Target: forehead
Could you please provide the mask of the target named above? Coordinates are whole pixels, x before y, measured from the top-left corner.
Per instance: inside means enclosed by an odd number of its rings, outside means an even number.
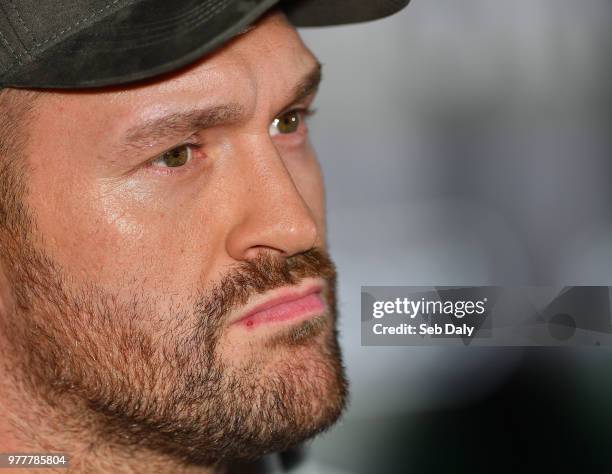
[[[131,114],[136,106],[146,113],[157,113],[166,98],[176,105],[193,101],[195,96],[205,105],[223,101],[245,102],[253,100],[265,90],[283,85],[289,88],[317,63],[316,59],[304,45],[295,29],[281,12],[271,12],[254,25],[212,54],[207,56],[190,66],[155,80],[131,86],[79,92],[55,92],[50,95],[57,107],[60,102],[64,111],[73,107],[83,108],[94,107],[103,113],[105,104],[113,107],[113,114],[121,113],[121,109]]]

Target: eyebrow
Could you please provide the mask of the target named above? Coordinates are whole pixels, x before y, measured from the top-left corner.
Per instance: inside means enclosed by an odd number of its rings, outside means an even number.
[[[123,152],[146,149],[165,139],[182,136],[221,124],[226,124],[238,121],[245,117],[245,109],[239,104],[233,103],[204,108],[200,108],[170,113],[163,116],[150,119],[129,128],[124,135],[120,150]],[[302,78],[294,88],[283,110],[307,98],[316,93],[322,78],[321,63],[317,62],[313,69]]]
[[[322,78],[322,64],[318,61],[315,66],[298,84],[295,88],[287,106],[297,103],[316,93],[321,82]]]
[[[243,109],[239,104],[227,104],[201,109],[195,109],[178,112],[173,112],[163,116],[150,119],[128,129],[123,140],[123,150],[127,151],[131,149],[145,149],[166,138],[180,136],[202,129],[212,127],[220,123],[226,123],[239,120],[244,114]]]

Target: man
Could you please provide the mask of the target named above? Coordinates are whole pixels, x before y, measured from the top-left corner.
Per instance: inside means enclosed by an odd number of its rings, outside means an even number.
[[[326,252],[322,177],[305,125],[321,76],[321,66],[290,24],[320,24],[364,20],[390,14],[408,3],[293,2],[270,11],[275,1],[206,2],[116,1],[33,2],[15,0],[1,3],[2,17],[0,176],[0,339],[1,343],[0,452],[66,453],[73,472],[223,472],[227,466],[293,447],[335,423],[346,402],[346,386],[335,331],[334,267]]]

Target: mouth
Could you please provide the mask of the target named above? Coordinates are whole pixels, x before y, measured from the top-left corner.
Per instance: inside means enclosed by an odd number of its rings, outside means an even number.
[[[300,291],[293,288],[284,288],[279,290],[273,295],[246,312],[230,324],[234,325],[241,326],[247,329],[254,329],[263,325],[284,324],[290,324],[297,323],[322,314],[326,308],[322,295],[323,286],[319,284],[307,286]]]

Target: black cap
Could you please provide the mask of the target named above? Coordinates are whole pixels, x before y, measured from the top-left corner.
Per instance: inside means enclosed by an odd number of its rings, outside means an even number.
[[[191,63],[230,39],[272,7],[278,3],[295,26],[316,26],[333,25],[371,20],[393,14],[407,5],[410,0],[282,0],[210,0],[0,0],[0,87],[59,88],[84,88],[123,84],[163,74]]]

